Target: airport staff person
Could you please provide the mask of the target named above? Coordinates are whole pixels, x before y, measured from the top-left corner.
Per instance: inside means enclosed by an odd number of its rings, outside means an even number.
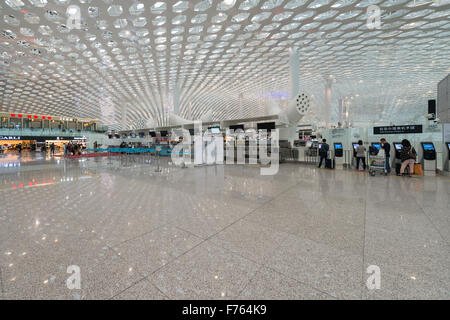
[[[390,174],[391,169],[390,168],[390,150],[391,146],[390,145],[386,140],[385,138],[380,139],[380,140],[382,148],[385,152],[385,175]]]
[[[323,139],[322,144],[319,150],[319,152],[320,160],[318,168],[320,168],[322,164],[323,160],[325,160],[325,165],[326,167],[326,162],[328,154],[329,149],[329,145],[326,143],[326,139]]]

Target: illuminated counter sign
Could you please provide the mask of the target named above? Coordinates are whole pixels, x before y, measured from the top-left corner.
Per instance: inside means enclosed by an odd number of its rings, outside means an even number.
[[[392,126],[374,127],[374,135],[393,134],[413,134],[422,133],[423,131],[423,126],[421,125],[404,125],[400,126]]]
[[[20,136],[0,136],[0,140],[22,140]]]

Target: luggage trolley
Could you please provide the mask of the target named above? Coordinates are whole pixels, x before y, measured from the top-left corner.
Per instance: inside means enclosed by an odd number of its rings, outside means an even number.
[[[373,155],[369,153],[368,163],[369,173],[371,176],[375,176],[377,172],[378,173],[384,174],[385,172],[385,163],[386,159],[384,155],[384,154],[380,156],[378,155]]]

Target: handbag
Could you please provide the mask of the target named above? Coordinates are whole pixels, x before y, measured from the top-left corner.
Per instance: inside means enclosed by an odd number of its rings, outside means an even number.
[[[416,161],[417,160],[416,153],[415,149],[412,146],[411,148],[408,153],[408,154],[411,160],[412,159]]]
[[[414,174],[417,175],[423,175],[423,171],[422,166],[420,163],[416,163],[415,165],[414,163]]]

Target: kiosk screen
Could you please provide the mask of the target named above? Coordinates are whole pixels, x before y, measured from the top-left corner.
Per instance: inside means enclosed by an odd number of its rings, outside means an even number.
[[[423,149],[426,151],[434,151],[435,149],[434,150],[434,145],[430,143],[424,143],[423,145]]]
[[[394,143],[395,149],[399,151],[402,149],[402,144],[400,143]]]
[[[334,146],[336,150],[342,150],[343,148],[342,143],[335,143]]]
[[[447,146],[450,151],[450,142],[446,144],[448,145]]]
[[[356,150],[359,145],[358,143],[353,143],[353,147],[355,151],[356,151]]]
[[[378,149],[379,151],[381,148],[381,144],[379,143],[372,143],[372,146]]]

